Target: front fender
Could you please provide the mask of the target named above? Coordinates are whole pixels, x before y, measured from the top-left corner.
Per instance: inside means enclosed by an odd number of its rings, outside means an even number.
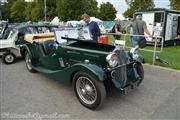
[[[139,55],[136,61],[143,64],[144,63],[145,63],[144,57],[140,55]]]
[[[32,60],[32,55],[28,46],[28,45],[25,44],[20,46],[20,50],[21,56],[25,57],[25,52],[27,51],[29,55],[29,56]]]
[[[77,64],[76,64],[72,66],[71,65],[72,74],[72,78],[76,72],[81,71],[86,73],[91,76],[95,79],[101,81],[105,80],[106,79],[106,75],[104,70],[102,70],[104,69],[98,66],[93,64],[83,63],[79,63]]]
[[[68,67],[61,70],[53,71],[52,73],[48,73],[47,75],[56,80],[58,80],[62,82],[63,84],[70,85],[72,82],[73,78],[76,73],[80,71],[85,73],[89,75],[96,80],[101,81],[105,80],[106,79],[106,75],[104,70],[102,70],[104,69],[98,66],[93,64],[81,63],[77,63],[73,65]]]

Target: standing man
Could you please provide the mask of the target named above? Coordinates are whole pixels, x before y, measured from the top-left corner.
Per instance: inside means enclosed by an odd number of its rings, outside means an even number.
[[[119,18],[115,18],[115,20],[114,18],[115,24],[112,30],[113,33],[116,33],[116,35],[114,35],[114,37],[116,40],[120,40],[121,38],[122,32],[123,34],[123,29],[121,25],[121,20]]]
[[[131,23],[129,24],[131,25],[126,25],[125,29],[127,32],[128,26],[129,26],[133,28],[133,35],[144,35],[144,31],[149,37],[153,37],[152,36],[147,28],[145,21],[142,20],[142,16],[141,15],[137,15],[135,20]],[[141,37],[137,36],[133,36],[132,39],[132,46],[134,47],[138,45],[139,39]]]
[[[91,36],[91,37],[93,40],[93,42],[98,43],[100,39],[100,30],[98,25],[95,21],[91,21],[90,18],[90,16],[86,14],[83,14],[81,17],[82,19],[87,25],[89,29]]]

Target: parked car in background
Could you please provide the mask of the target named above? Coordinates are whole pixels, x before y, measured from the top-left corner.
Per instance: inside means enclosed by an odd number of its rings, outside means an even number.
[[[54,31],[59,26],[47,25],[24,25],[18,26],[10,25],[6,22],[2,24],[0,24],[0,30],[1,34],[0,41],[0,54],[2,57],[3,62],[7,64],[11,64],[15,62],[16,58],[21,57],[20,50],[20,46],[26,43],[25,39],[24,41],[24,36],[27,34],[31,34],[44,33]]]
[[[90,109],[96,109],[100,107],[106,97],[106,93],[110,88],[114,87],[118,90],[126,94],[130,91],[135,89],[141,83],[144,78],[144,72],[143,67],[141,63],[142,62],[134,47],[131,51],[125,51],[117,48],[117,47],[110,45],[98,43],[94,43],[87,40],[81,40],[64,37],[59,38],[66,41],[64,42],[59,42],[57,35],[55,38],[53,33],[44,33],[46,34],[26,35],[25,40],[28,42],[21,47],[21,53],[23,57],[24,55],[26,65],[29,72],[40,72],[46,74],[46,75],[67,85],[72,85],[77,98],[82,105]]]
[[[10,64],[14,62],[17,57],[21,56],[20,52],[20,48],[16,46],[15,42],[17,39],[18,33],[17,29],[13,28],[7,25],[9,24],[7,22],[2,25],[1,23],[1,29],[0,44],[0,54],[2,57],[3,62],[7,64]]]

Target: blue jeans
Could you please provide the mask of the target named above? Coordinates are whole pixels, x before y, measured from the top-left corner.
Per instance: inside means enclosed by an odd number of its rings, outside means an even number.
[[[139,40],[138,36],[132,36],[131,40],[132,46],[132,47],[136,47],[134,46],[138,45],[138,40]]]

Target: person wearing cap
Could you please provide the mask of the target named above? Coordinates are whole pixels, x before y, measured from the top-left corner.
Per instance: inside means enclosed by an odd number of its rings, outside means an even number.
[[[115,20],[114,18],[115,24],[112,30],[112,33],[115,33],[114,37],[116,40],[120,40],[121,38],[121,34],[123,33],[123,29],[121,25],[121,20],[119,18],[115,18]]]
[[[132,43],[133,35],[132,37],[133,33],[133,28],[131,24],[134,22],[135,18],[133,17],[134,18],[129,18],[125,26],[125,30],[127,34],[129,32],[130,36],[131,40],[131,44]],[[128,30],[129,27],[129,31]]]
[[[81,18],[87,25],[89,29],[91,36],[91,37],[93,40],[93,42],[98,43],[100,40],[100,34],[101,36],[100,31],[100,29],[98,25],[95,21],[91,21],[90,18],[91,17],[87,14],[83,14],[81,17]]]

